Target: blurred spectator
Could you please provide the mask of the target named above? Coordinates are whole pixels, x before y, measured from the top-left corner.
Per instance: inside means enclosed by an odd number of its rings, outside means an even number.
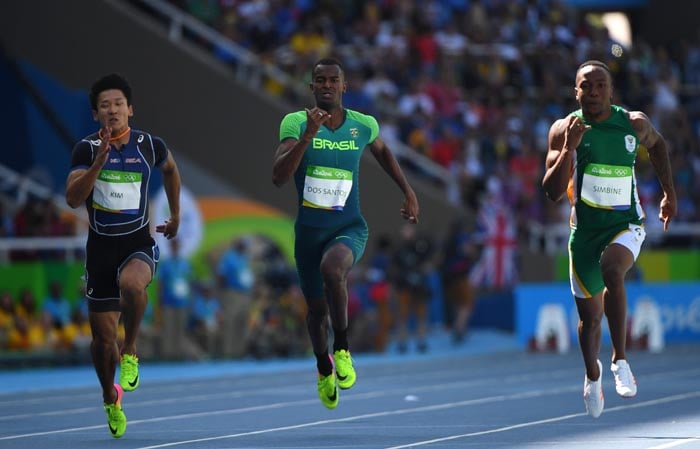
[[[289,45],[292,50],[302,62],[297,65],[312,65],[317,60],[329,54],[331,50],[331,43],[319,25],[313,20],[311,16],[306,16],[302,21],[301,26],[291,34]]]
[[[473,226],[464,218],[460,217],[454,220],[443,243],[441,266],[441,272],[447,310],[449,315],[446,321],[451,326],[453,342],[459,343],[463,341],[468,329],[468,324],[476,298],[476,288],[471,284],[470,275],[473,267],[479,256],[479,249],[472,233]]]
[[[13,226],[16,237],[31,237],[41,235],[42,229],[41,221],[45,218],[41,210],[42,203],[31,196],[18,210],[14,218]],[[11,252],[11,259],[14,261],[33,260],[39,258],[39,252],[36,250],[16,250]]]
[[[4,289],[0,294],[0,348],[8,348],[8,343],[9,333],[14,325],[15,313],[15,309],[14,300],[10,292]]]
[[[220,340],[221,328],[223,320],[221,301],[216,295],[216,290],[214,282],[209,280],[206,280],[195,283],[194,288],[195,292],[191,310],[190,321],[190,328],[197,344],[202,348],[209,357],[213,357],[218,354],[218,349],[217,345]]]
[[[343,106],[366,114],[375,115],[376,113],[372,99],[365,91],[363,88],[363,79],[361,75],[355,71],[350,71],[347,75],[346,82],[347,87],[345,92],[343,95]]]
[[[33,321],[38,319],[39,314],[37,306],[37,302],[33,292],[28,288],[23,288],[20,292],[18,302],[15,309],[17,315],[29,321]]]
[[[49,316],[53,324],[56,328],[61,329],[71,321],[71,313],[72,305],[70,301],[64,297],[62,291],[63,287],[61,282],[57,280],[53,280],[50,284],[48,294],[42,303],[42,311]]]
[[[279,297],[279,301],[284,320],[284,324],[289,340],[290,347],[287,351],[289,355],[309,355],[312,353],[311,342],[308,336],[306,319],[307,313],[306,302],[300,287],[297,282],[289,286]]]
[[[245,353],[248,328],[247,324],[251,300],[251,294],[255,279],[248,253],[248,238],[235,238],[221,256],[218,263],[217,274],[219,285],[221,289],[221,299],[223,312],[222,337],[221,349],[223,357],[242,357]]]
[[[12,351],[36,351],[48,349],[47,343],[49,339],[46,333],[47,329],[40,320],[34,319],[29,319],[22,315],[15,315],[13,326],[8,334],[8,349]],[[49,326],[48,330],[52,329]]]
[[[389,78],[384,68],[379,67],[370,69],[371,73],[364,83],[362,88],[365,94],[369,97],[370,101],[377,103],[381,101],[381,98],[388,98],[395,101],[399,93],[399,89],[395,82]]]
[[[462,142],[452,125],[444,124],[440,129],[440,135],[432,145],[431,152],[431,156],[434,161],[447,169],[455,159],[462,146]]]
[[[81,301],[80,305],[72,310],[70,322],[63,328],[61,336],[64,346],[76,352],[84,354],[86,358],[89,357],[89,349],[92,335],[90,325],[88,320],[87,301]]]
[[[397,339],[400,352],[406,352],[408,348],[409,333],[415,331],[415,335],[418,352],[424,352],[428,349],[426,339],[428,330],[429,314],[429,304],[432,293],[429,283],[428,275],[433,268],[432,260],[434,248],[431,239],[424,233],[419,233],[414,225],[406,224],[401,227],[400,238],[393,252],[391,272],[398,302],[398,310],[397,319],[398,335]]]
[[[378,322],[376,310],[374,303],[367,297],[367,287],[363,280],[362,272],[358,270],[350,273],[347,280],[348,284],[348,336],[353,341],[353,352],[371,352],[376,351],[376,339],[378,328]]]
[[[201,358],[201,350],[190,339],[187,333],[192,296],[193,273],[191,263],[180,253],[180,241],[175,238],[170,240],[170,256],[160,261],[158,266],[157,275],[159,288],[160,326],[162,330],[162,337],[161,354],[163,358],[170,360],[186,358],[191,359]]]
[[[374,335],[374,350],[378,352],[384,352],[388,345],[392,324],[391,304],[392,292],[392,288],[389,277],[389,272],[391,268],[391,238],[387,235],[382,235],[377,239],[374,251],[370,256],[368,265],[365,272],[365,280],[368,285],[368,294],[370,301],[370,307],[374,312],[376,316],[376,327]]]
[[[285,326],[284,318],[278,300],[274,296],[269,286],[259,282],[253,290],[253,301],[251,306],[248,325],[249,331],[247,338],[247,352],[256,358],[264,358],[276,356],[290,355],[290,337]]]
[[[74,233],[74,225],[68,222],[60,215],[56,205],[51,199],[38,198],[30,195],[27,200],[18,210],[14,217],[13,223],[14,233],[16,237],[46,237],[70,235]],[[11,253],[11,260],[16,261],[46,259],[63,259],[65,250],[16,250]]]
[[[265,241],[258,263],[261,267],[258,271],[260,272],[259,279],[272,289],[272,294],[276,297],[280,297],[285,294],[288,290],[298,283],[298,279],[296,270],[287,260],[277,245],[269,241]]]

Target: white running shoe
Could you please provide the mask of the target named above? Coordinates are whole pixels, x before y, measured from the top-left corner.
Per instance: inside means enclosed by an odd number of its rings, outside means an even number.
[[[594,381],[590,380],[586,374],[584,384],[583,396],[587,412],[592,418],[598,418],[602,413],[604,406],[604,399],[602,387],[602,365],[599,359],[597,361],[600,373],[598,380]]]
[[[626,360],[621,359],[614,363],[611,364],[611,370],[614,376],[616,391],[621,397],[628,398],[634,397],[637,392],[637,387],[635,378],[631,371],[630,367]]]

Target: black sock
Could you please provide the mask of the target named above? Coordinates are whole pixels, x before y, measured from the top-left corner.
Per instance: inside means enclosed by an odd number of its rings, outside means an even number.
[[[334,326],[333,331],[334,335],[333,350],[334,352],[340,350],[344,350],[348,351],[349,347],[347,339],[347,328],[342,330],[336,329]]]
[[[333,367],[328,354],[326,350],[325,352],[321,353],[322,354],[314,353],[317,361],[317,368],[319,373],[323,376],[327,376],[331,374],[333,370]]]

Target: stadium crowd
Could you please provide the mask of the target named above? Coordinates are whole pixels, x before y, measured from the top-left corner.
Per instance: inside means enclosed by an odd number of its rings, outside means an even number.
[[[275,64],[299,82],[308,82],[308,69],[319,57],[336,55],[345,63],[348,85],[343,106],[376,115],[386,142],[401,142],[449,171],[458,181],[457,188],[444,187],[452,203],[465,207],[465,217],[481,217],[477,222],[455,222],[455,232],[441,241],[435,236],[414,236],[425,240],[419,257],[416,242],[380,238],[353,275],[349,309],[354,350],[384,351],[393,332],[399,332],[404,349],[409,339],[407,321],[426,319],[426,301],[433,301],[442,283],[473,270],[472,288],[494,283],[476,269],[488,238],[482,200],[500,204],[513,220],[513,229],[498,237],[514,248],[516,237],[524,238],[532,223],[545,225],[563,222],[568,206],[547,202],[540,188],[549,124],[575,108],[572,74],[579,63],[587,59],[605,60],[614,74],[616,104],[645,111],[669,143],[679,204],[677,222],[700,223],[700,34],[671,46],[653,46],[636,38],[629,46],[613,40],[605,25],[594,15],[583,14],[558,0],[378,0],[355,1],[293,0],[170,0],[174,4],[259,56],[263,64]],[[302,355],[310,351],[305,331],[303,301],[292,268],[268,240],[249,235],[209,258],[212,279],[195,278],[183,264],[161,271],[156,282],[159,292],[145,321],[142,354],[165,358],[258,357]],[[58,306],[48,297],[38,302],[28,291],[15,298],[7,291],[0,293],[0,350],[86,352],[85,302]],[[61,219],[51,202],[29,200],[15,210],[4,210],[0,227],[1,236],[63,235],[75,233],[72,222]],[[661,193],[648,160],[642,160],[637,169],[640,193],[648,215],[654,217]],[[182,327],[171,331],[187,341],[183,351],[169,352],[162,316],[166,307],[185,311]],[[453,328],[456,343],[468,330],[454,320],[460,307],[468,315],[473,304],[447,303],[442,321]],[[399,305],[394,291],[408,271],[415,270],[413,290],[426,289],[421,298],[403,298]],[[296,91],[271,79],[264,86],[270,94],[293,100]],[[413,172],[440,183],[410,157],[401,160]],[[214,46],[211,50],[227,64],[237,65],[236,56]],[[45,254],[16,253],[12,260],[41,259]],[[418,349],[428,350],[420,328],[415,338]],[[496,287],[506,289],[518,280],[514,276]],[[617,43],[624,51],[610,51]],[[406,269],[407,258],[415,265]]]
[[[473,211],[478,209],[480,194],[488,189],[512,210],[522,233],[533,223],[544,225],[562,222],[567,205],[546,202],[539,186],[549,126],[554,120],[577,108],[573,94],[575,68],[587,58],[606,61],[614,74],[615,102],[630,109],[646,111],[669,142],[679,203],[679,222],[699,222],[700,178],[700,34],[668,46],[650,44],[636,37],[628,46],[614,40],[599,14],[585,14],[560,0],[375,0],[353,1],[295,0],[170,0],[176,5],[239,45],[257,54],[263,64],[277,65],[298,82],[308,82],[308,67],[320,57],[336,55],[345,63],[348,85],[344,106],[377,116],[385,141],[400,141],[451,172],[459,182],[447,192],[451,201]],[[648,161],[642,161],[639,168],[640,190],[649,215],[655,217],[660,191]],[[293,97],[298,91],[269,79],[265,88],[274,95]],[[211,50],[227,63],[237,65],[236,56],[217,46]],[[410,158],[402,161],[417,173],[425,171]]]
[[[264,236],[245,235],[234,238],[228,247],[212,249],[206,256],[209,274],[195,275],[190,261],[174,252],[160,261],[154,282],[154,291],[139,334],[139,354],[144,357],[163,360],[187,360],[284,357],[308,355],[311,350],[306,333],[306,308],[294,268],[274,243]],[[368,250],[367,263],[353,272],[350,282],[349,314],[351,336],[356,352],[388,350],[394,332],[399,334],[399,350],[405,353],[414,342],[417,350],[426,351],[426,333],[435,321],[451,326],[459,303],[438,304],[439,317],[430,311],[442,300],[442,280],[452,276],[464,276],[475,261],[479,249],[469,222],[461,220],[455,223],[454,231],[442,243],[423,233],[404,233],[396,238],[385,236],[377,247]],[[49,280],[46,297],[38,298],[28,285],[15,295],[5,288],[0,293],[0,365],[8,354],[30,356],[24,359],[10,358],[16,363],[71,363],[88,361],[90,336],[83,282],[78,282],[78,295],[64,295],[63,288],[76,283],[54,277]],[[465,315],[463,322],[454,327],[455,342],[461,342],[467,331]],[[419,295],[395,294],[397,286],[403,286]],[[451,249],[449,258],[441,258],[445,247]],[[421,325],[417,330],[413,325],[413,319]],[[120,326],[120,338],[124,337],[124,328]]]

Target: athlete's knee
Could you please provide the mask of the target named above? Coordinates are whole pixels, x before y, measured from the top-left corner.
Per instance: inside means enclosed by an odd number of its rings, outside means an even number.
[[[142,259],[133,256],[121,270],[119,274],[119,287],[122,293],[122,297],[137,297],[144,293],[152,278],[151,267]]]
[[[122,273],[119,280],[119,286],[122,298],[139,298],[140,296],[145,294],[148,283],[142,276],[136,275],[136,276],[129,273]]]
[[[595,314],[596,315],[590,314],[592,315],[583,315],[579,317],[579,326],[584,329],[593,329],[600,328],[602,324],[602,314],[599,315]]]
[[[332,246],[324,255],[321,261],[320,268],[320,272],[324,282],[327,285],[334,285],[346,282],[348,274],[352,266],[354,258],[352,251],[344,244],[339,243]]]
[[[576,300],[580,324],[579,325],[585,328],[594,328],[600,326],[604,315],[604,309],[602,305],[602,301],[597,296],[590,298]]]
[[[613,287],[618,286],[623,284],[627,269],[618,263],[609,263],[601,265],[601,271],[603,279],[604,284],[609,287]]]
[[[116,327],[108,326],[104,327],[100,327],[92,326],[92,338],[91,345],[95,349],[103,350],[111,348],[115,344],[117,340],[117,334]]]
[[[337,264],[323,263],[320,268],[324,284],[329,285],[339,285],[343,284],[347,282],[347,277],[348,269],[341,265]]]

